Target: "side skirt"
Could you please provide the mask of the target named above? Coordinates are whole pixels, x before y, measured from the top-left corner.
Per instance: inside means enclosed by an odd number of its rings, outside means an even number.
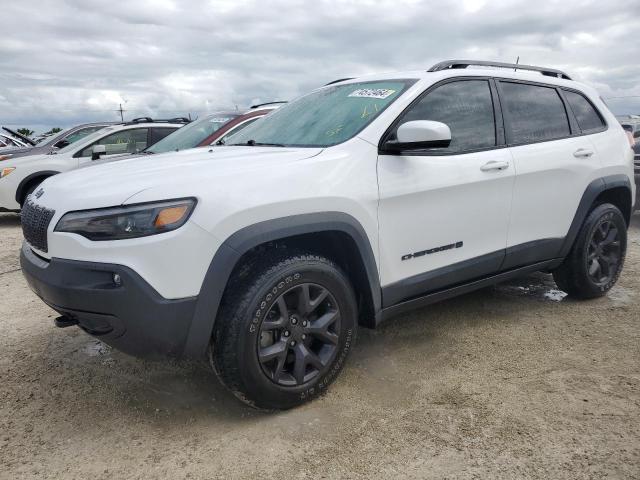
[[[562,262],[562,257],[537,263],[504,272],[467,283],[452,287],[399,303],[381,310],[377,319],[377,325],[381,322],[406,311],[421,307],[479,289],[541,270],[557,268]]]

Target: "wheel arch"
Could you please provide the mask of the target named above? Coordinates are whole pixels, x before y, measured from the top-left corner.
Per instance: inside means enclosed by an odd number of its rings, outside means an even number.
[[[61,172],[51,170],[41,171],[35,172],[29,175],[22,179],[18,186],[16,190],[15,199],[18,204],[22,205],[23,194],[29,186],[33,184],[35,181],[39,180],[39,184],[40,183],[49,177],[60,173]]]
[[[219,306],[229,281],[235,270],[246,257],[260,247],[277,244],[295,248],[304,246],[329,257],[346,270],[360,300],[361,314],[360,323],[371,327],[375,326],[381,307],[381,291],[376,260],[368,237],[363,227],[353,216],[340,212],[322,212],[309,214],[296,215],[260,222],[241,229],[227,238],[216,252],[209,266],[203,282],[187,339],[184,353],[190,357],[198,357],[203,355],[208,347]]]
[[[585,219],[591,210],[599,204],[607,202],[613,204],[622,211],[627,227],[630,223],[632,204],[632,194],[631,181],[627,175],[621,174],[598,178],[592,181],[587,187],[581,199],[565,240],[562,247],[560,254],[562,258],[566,257],[569,253],[580,229]]]

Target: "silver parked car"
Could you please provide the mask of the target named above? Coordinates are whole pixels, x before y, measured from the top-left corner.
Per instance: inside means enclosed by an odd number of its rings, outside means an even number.
[[[15,147],[0,149],[0,156],[7,156],[12,159],[24,156],[50,153],[65,147],[90,134],[101,129],[114,124],[116,122],[101,122],[97,123],[90,123],[78,125],[62,131],[56,134],[49,136],[37,143],[18,135],[15,131],[11,130],[6,127],[1,127],[5,132],[15,139],[17,136],[23,145]],[[29,145],[25,139],[31,141]]]

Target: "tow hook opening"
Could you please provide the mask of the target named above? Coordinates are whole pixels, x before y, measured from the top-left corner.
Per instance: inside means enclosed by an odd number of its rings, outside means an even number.
[[[63,315],[54,319],[54,323],[56,327],[63,328],[78,325],[78,320],[65,315]]]

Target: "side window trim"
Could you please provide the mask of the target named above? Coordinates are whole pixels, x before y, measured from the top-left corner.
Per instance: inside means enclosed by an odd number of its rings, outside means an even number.
[[[496,137],[496,148],[500,146],[506,145],[506,141],[505,124],[502,107],[495,78],[490,78],[489,83],[494,109],[494,117]]]
[[[573,111],[564,93],[563,89],[557,87],[557,91],[563,103],[565,110],[565,112],[569,120],[570,129],[571,137],[576,136],[582,133],[577,120]]]
[[[460,76],[458,77],[451,77],[440,81],[428,87],[415,98],[393,121],[381,137],[378,146],[378,155],[424,156],[445,156],[460,155],[484,151],[506,148],[504,124],[500,102],[492,77],[480,76]],[[489,147],[452,152],[440,151],[429,152],[428,150],[416,151],[391,152],[383,149],[383,145],[399,125],[405,114],[409,111],[426,96],[439,87],[449,83],[461,81],[471,81],[473,80],[482,80],[487,81],[490,91],[493,105],[494,117],[494,126],[496,134],[496,145]]]

